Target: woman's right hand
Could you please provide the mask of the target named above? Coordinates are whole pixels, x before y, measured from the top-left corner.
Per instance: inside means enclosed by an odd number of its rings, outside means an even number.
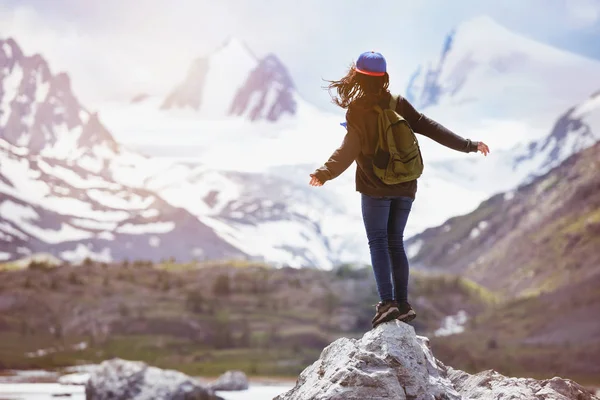
[[[482,153],[486,157],[488,153],[490,153],[489,147],[484,143],[480,141],[478,144],[477,151]]]
[[[323,184],[315,175],[311,174],[311,179],[309,183],[312,186],[323,186]]]

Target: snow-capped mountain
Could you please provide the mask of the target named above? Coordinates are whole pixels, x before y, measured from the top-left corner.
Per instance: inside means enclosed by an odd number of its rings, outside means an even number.
[[[27,148],[32,153],[44,153],[44,155],[65,155],[65,151],[75,150],[73,144],[78,148],[80,157],[90,156],[90,151],[101,153],[117,153],[117,145],[110,134],[102,127],[96,116],[91,114],[80,105],[71,90],[69,77],[63,73],[52,75],[47,64],[40,55],[25,56],[15,41],[10,39],[0,41],[0,79],[2,83],[2,90],[0,94],[0,131],[4,139],[14,145]]]
[[[234,246],[249,255],[282,264],[297,266],[301,265],[328,268],[343,261],[355,261],[366,256],[355,250],[348,252],[348,241],[356,236],[335,228],[340,226],[356,225],[341,206],[326,192],[316,192],[303,182],[299,184],[274,174],[228,171],[218,171],[203,165],[176,163],[147,179],[144,185],[156,192],[173,205],[188,210]]]
[[[521,184],[529,182],[536,177],[544,174],[561,163],[570,156],[583,150],[593,145],[600,140],[600,90],[575,106],[571,107],[558,118],[547,136],[530,142],[518,145],[509,150],[500,151],[488,159],[475,158],[437,162],[432,165],[437,175],[453,183],[464,187],[471,186],[476,186],[486,191],[490,194],[509,190]]]
[[[14,40],[1,41],[1,114],[3,123],[0,129],[0,237],[0,260],[13,259],[33,253],[46,252],[70,261],[78,261],[88,256],[105,261],[128,259],[158,259],[174,257],[180,260],[244,257],[296,266],[330,267],[345,257],[346,241],[327,230],[327,223],[343,214],[324,193],[311,193],[309,187],[272,175],[210,168],[197,162],[189,163],[146,157],[129,150],[116,142],[95,113],[91,114],[80,105],[71,91],[67,74],[52,75],[45,61],[39,56],[25,57]],[[299,141],[290,141],[289,153],[298,148]],[[270,147],[268,134],[258,146]],[[244,152],[237,158],[243,161]]]
[[[215,234],[212,229],[184,210],[172,206],[150,191],[120,184],[109,178],[101,171],[96,173],[78,164],[76,159],[48,157],[28,152],[26,148],[13,146],[0,138],[0,260],[11,260],[39,252],[49,253],[68,261],[78,262],[87,257],[107,262],[126,259],[158,260],[174,257],[180,260],[232,257],[245,257],[244,253],[235,248]]]
[[[9,225],[3,232],[23,226],[38,226],[48,230],[44,209],[66,217],[61,222],[99,238],[115,235],[113,243],[97,243],[83,237],[61,241],[48,242],[31,249],[48,251],[75,252],[81,243],[96,255],[109,251],[112,258],[138,258],[136,243],[146,256],[188,258],[244,256],[295,266],[330,267],[338,262],[370,261],[360,213],[360,198],[354,190],[353,167],[339,178],[320,188],[308,187],[308,174],[325,161],[342,140],[345,131],[338,125],[343,116],[322,112],[298,96],[286,71],[273,56],[259,61],[240,41],[229,41],[217,52],[194,64],[186,81],[168,96],[136,96],[134,103],[102,105],[99,116],[90,115],[66,89],[48,100],[53,107],[52,116],[37,131],[21,126],[20,130],[2,130],[4,159],[22,159],[25,186],[18,184],[20,177],[0,171],[0,192],[5,200],[25,202],[35,211]],[[564,114],[576,102],[570,103],[547,120],[547,136],[558,115],[565,114],[548,139],[540,140],[541,134],[535,135],[538,145],[514,147],[510,158],[500,157],[494,146],[491,158],[455,153],[424,138],[421,143],[427,165],[407,229],[407,237],[455,216],[469,212],[492,193],[515,186],[546,164],[538,160],[556,158],[555,163],[592,141],[595,136],[593,106],[598,96]],[[491,119],[490,114],[462,120],[456,105],[440,103],[424,111],[437,120],[437,113],[448,112],[454,122],[446,124],[463,136],[490,142],[485,135],[470,135],[485,123],[503,127],[523,124],[520,128],[533,126],[530,120],[509,119]],[[2,97],[2,117],[27,115],[35,106],[15,107],[18,90],[13,89],[9,101]],[[99,221],[105,220],[94,214],[79,216],[76,210],[125,212],[101,227],[94,222],[74,222],[74,218]],[[13,76],[13,68],[1,64],[3,93],[24,84]],[[505,94],[498,87],[469,105],[471,112]],[[462,162],[441,162],[437,153],[461,155]],[[530,57],[537,60],[547,47],[531,47]],[[46,199],[48,191],[65,192],[60,201]],[[22,244],[0,250],[13,257]],[[39,159],[50,166],[39,172],[34,160]],[[577,87],[579,76],[568,76],[563,79]],[[223,70],[222,79],[219,83],[208,75]],[[294,100],[294,114],[285,110],[288,99]],[[488,168],[491,172],[487,179],[476,181],[475,169],[482,178]],[[127,223],[141,227],[119,232]],[[45,110],[44,100],[34,108]],[[128,149],[142,150],[145,157]],[[88,187],[81,181],[101,185]],[[551,151],[556,146],[568,152]],[[485,74],[468,76],[483,79]],[[30,91],[39,92],[37,83]],[[464,130],[454,128],[462,122]],[[582,60],[575,56],[574,66]],[[527,135],[518,141],[527,143]],[[509,170],[518,163],[518,171]],[[148,207],[157,211],[144,213]],[[48,83],[54,79],[48,72]]]
[[[52,75],[46,63],[40,55],[26,56],[13,39],[0,40],[0,208],[0,259],[11,259],[37,252],[47,252],[68,260],[76,261],[88,256],[107,261],[128,258],[159,259],[173,256],[181,259],[237,257],[246,255],[215,234],[213,230],[186,211],[172,206],[150,191],[120,182],[129,179],[132,183],[139,179],[140,171],[152,171],[152,161],[121,148],[102,124],[97,115],[91,114],[80,105],[70,88],[67,74]]]
[[[149,178],[145,184],[175,206],[182,207],[200,218],[237,246],[247,242],[253,251],[291,261],[299,254],[298,243],[305,243],[313,260],[323,258],[314,254],[329,254],[329,260],[357,260],[369,262],[368,250],[360,213],[360,198],[354,191],[354,167],[337,179],[318,189],[307,187],[307,175],[322,163],[341,142],[344,132],[338,123],[344,116],[329,114],[318,110],[295,95],[298,100],[295,118],[284,118],[272,123],[224,117],[219,120],[206,120],[194,112],[182,113],[175,109],[153,111],[140,103],[127,106],[114,104],[101,110],[103,118],[117,138],[149,154],[167,158],[182,158],[202,163],[202,168],[178,166],[176,172],[160,174],[159,179]],[[502,179],[487,179],[485,184],[473,184],[474,170],[504,171],[514,161],[501,158],[492,142],[493,156],[467,155],[451,151],[425,138],[420,139],[427,167],[419,183],[418,200],[414,205],[406,236],[413,235],[429,227],[441,224],[450,217],[472,211],[483,199],[504,188]],[[490,142],[489,130],[478,131],[483,120],[510,133],[509,127],[529,128],[533,122],[510,119],[489,119],[491,114],[459,120],[450,112],[452,118],[442,122],[463,136]],[[478,22],[496,26],[500,37],[510,41],[526,41],[515,46],[528,47],[533,60],[544,59],[546,52],[560,54],[561,63],[593,65],[600,77],[600,67],[598,63],[552,49],[509,32],[484,18]],[[199,199],[207,197],[208,188],[218,194],[223,204],[231,203],[232,211],[241,219],[229,218],[227,207],[220,208],[224,211],[209,210]],[[505,88],[496,88],[473,101],[471,110],[477,110],[479,105],[503,97]],[[572,102],[545,120],[544,134],[536,133],[537,138],[547,135],[556,119]],[[528,166],[523,176],[502,177],[512,188],[539,166]],[[425,112],[436,119],[438,113],[456,109],[447,105],[425,108]],[[278,214],[266,206],[274,203],[284,205],[289,210],[303,210]],[[224,90],[236,99],[239,83],[234,79]],[[464,52],[477,54],[479,43],[465,42]],[[462,158],[455,164],[437,162],[453,155]],[[564,78],[576,88],[579,77],[572,75]],[[485,74],[474,74],[472,85],[477,85],[477,80],[485,78]],[[479,21],[474,19],[458,29],[463,31]],[[248,210],[265,209],[258,219]],[[488,55],[491,59],[500,57],[506,48],[497,46],[498,56]],[[298,239],[308,226],[310,239]],[[536,119],[546,104],[537,109],[531,108]],[[535,63],[531,68],[545,68],[544,63]],[[283,252],[274,248],[296,249],[291,252]],[[259,237],[264,238],[259,245],[252,240]],[[279,227],[292,222],[294,228]],[[269,196],[278,196],[276,202],[270,201]],[[170,181],[163,184],[156,184],[165,178]],[[526,135],[516,141],[526,142]],[[503,79],[512,80],[509,73]],[[461,42],[458,32],[455,41]],[[441,207],[440,198],[446,199]],[[469,129],[460,129],[461,124]]]
[[[252,121],[259,120],[278,121],[284,114],[295,115],[297,106],[294,84],[287,69],[274,54],[270,54],[261,59],[257,58],[243,42],[237,39],[230,38],[218,49],[210,55],[196,59],[192,64],[185,79],[168,94],[160,106],[161,110],[180,109],[192,109],[205,119],[219,119],[230,116],[244,117]],[[146,100],[137,98],[138,102]]]
[[[441,53],[419,66],[408,83],[406,90],[407,98],[419,109],[465,135],[477,135],[478,139],[487,140],[496,147],[506,148],[519,142],[525,142],[545,136],[558,115],[588,96],[600,83],[600,62],[567,52],[536,41],[508,30],[487,16],[480,16],[462,23],[446,37]]]

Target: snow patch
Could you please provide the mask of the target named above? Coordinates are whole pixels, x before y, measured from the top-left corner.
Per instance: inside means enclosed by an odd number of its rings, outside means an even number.
[[[489,224],[487,221],[480,221],[478,225],[470,231],[469,237],[470,239],[474,239],[480,236],[481,232],[487,228]]]
[[[141,197],[131,192],[123,191],[115,194],[110,192],[92,189],[87,191],[88,196],[102,205],[106,207],[121,210],[131,210],[144,209],[151,205],[155,201],[155,196]]]
[[[57,139],[56,143],[52,146],[47,146],[39,153],[45,157],[54,158],[64,160],[73,159],[77,159],[80,157],[84,150],[78,146],[78,142],[83,130],[82,126],[76,126],[72,129],[70,129],[65,122],[60,124],[54,124],[52,128]]]
[[[115,183],[103,180],[95,176],[89,176],[83,177],[72,170],[63,167],[59,165],[52,166],[42,159],[38,160],[38,162],[40,169],[47,174],[52,175],[64,181],[73,187],[78,189],[103,188],[115,190],[121,188],[121,186]]]
[[[0,99],[0,126],[4,126],[7,122],[11,114],[11,108],[10,104],[12,100],[16,98],[20,86],[23,78],[23,70],[20,65],[16,64],[11,71],[2,81],[2,96]]]
[[[104,221],[100,221],[87,219],[73,218],[71,220],[71,224],[83,228],[97,230],[113,230],[117,227],[118,223],[116,222]]]
[[[81,157],[77,160],[77,165],[85,169],[94,173],[98,173],[102,170],[104,166],[104,162],[102,159],[96,158],[86,155]]]
[[[10,45],[6,42],[4,42],[2,47],[7,59],[12,59],[13,55],[12,49]]]
[[[88,232],[76,229],[69,225],[62,223],[60,230],[43,229],[31,222],[39,219],[39,216],[33,208],[15,203],[9,200],[0,203],[0,215],[4,219],[12,222],[30,235],[42,241],[50,244],[54,244],[66,241],[75,241],[89,238],[93,235]]]
[[[99,262],[111,262],[112,260],[111,252],[109,248],[104,248],[100,253],[91,251],[88,247],[81,243],[78,243],[76,248],[73,250],[65,251],[60,253],[61,258],[72,263],[77,263],[83,261],[86,257]]]
[[[446,316],[442,322],[442,326],[434,332],[434,336],[447,336],[457,334],[464,332],[464,326],[468,319],[468,315],[465,310],[460,310],[457,314],[453,315]]]
[[[50,86],[50,81],[44,81],[41,70],[38,70],[36,76],[36,85],[35,100],[37,103],[41,103],[45,101],[49,92]],[[34,113],[32,110],[32,114]]]
[[[165,233],[172,231],[175,227],[175,222],[156,222],[154,223],[142,224],[136,225],[128,223],[119,227],[115,230],[120,233],[133,234]]]
[[[149,209],[141,212],[141,216],[144,218],[148,219],[153,218],[159,215],[159,211],[155,209]]]
[[[96,236],[100,239],[109,241],[113,241],[115,238],[114,234],[108,231],[105,231],[100,233]]]
[[[509,201],[513,199],[515,195],[515,192],[513,191],[509,191],[505,193],[503,197],[505,201]]]
[[[160,243],[161,242],[159,237],[155,236],[151,236],[149,239],[149,245],[153,247],[159,247]]]
[[[420,239],[408,246],[407,251],[407,255],[409,259],[416,257],[419,253],[423,245],[423,240]]]
[[[16,224],[18,224],[22,221],[34,221],[39,219],[39,216],[35,210],[29,206],[16,203],[12,201],[8,200],[0,204],[0,216],[7,220],[11,221]]]
[[[0,252],[0,261],[4,261],[9,259],[13,256],[9,253],[3,252]]]

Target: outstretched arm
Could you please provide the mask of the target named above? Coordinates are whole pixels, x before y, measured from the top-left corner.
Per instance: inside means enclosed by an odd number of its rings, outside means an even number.
[[[355,127],[351,124],[348,124],[348,129],[346,134],[340,147],[334,151],[328,161],[311,175],[312,179],[310,184],[317,183],[313,186],[319,186],[318,183],[322,184],[329,180],[334,179],[345,171],[359,155],[361,150],[359,134]],[[318,182],[314,182],[316,178]]]
[[[484,144],[479,142],[473,141],[461,137],[435,121],[420,113],[405,99],[401,98],[397,108],[399,112],[407,121],[414,131],[428,137],[437,142],[449,148],[466,153],[481,151],[485,154],[490,151]],[[484,145],[486,150],[484,153],[483,149]]]

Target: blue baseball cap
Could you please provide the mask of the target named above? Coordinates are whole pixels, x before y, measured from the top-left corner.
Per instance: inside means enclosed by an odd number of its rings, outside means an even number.
[[[356,71],[362,74],[373,76],[384,76],[386,72],[386,61],[382,54],[372,51],[362,53],[357,60],[356,65]]]

